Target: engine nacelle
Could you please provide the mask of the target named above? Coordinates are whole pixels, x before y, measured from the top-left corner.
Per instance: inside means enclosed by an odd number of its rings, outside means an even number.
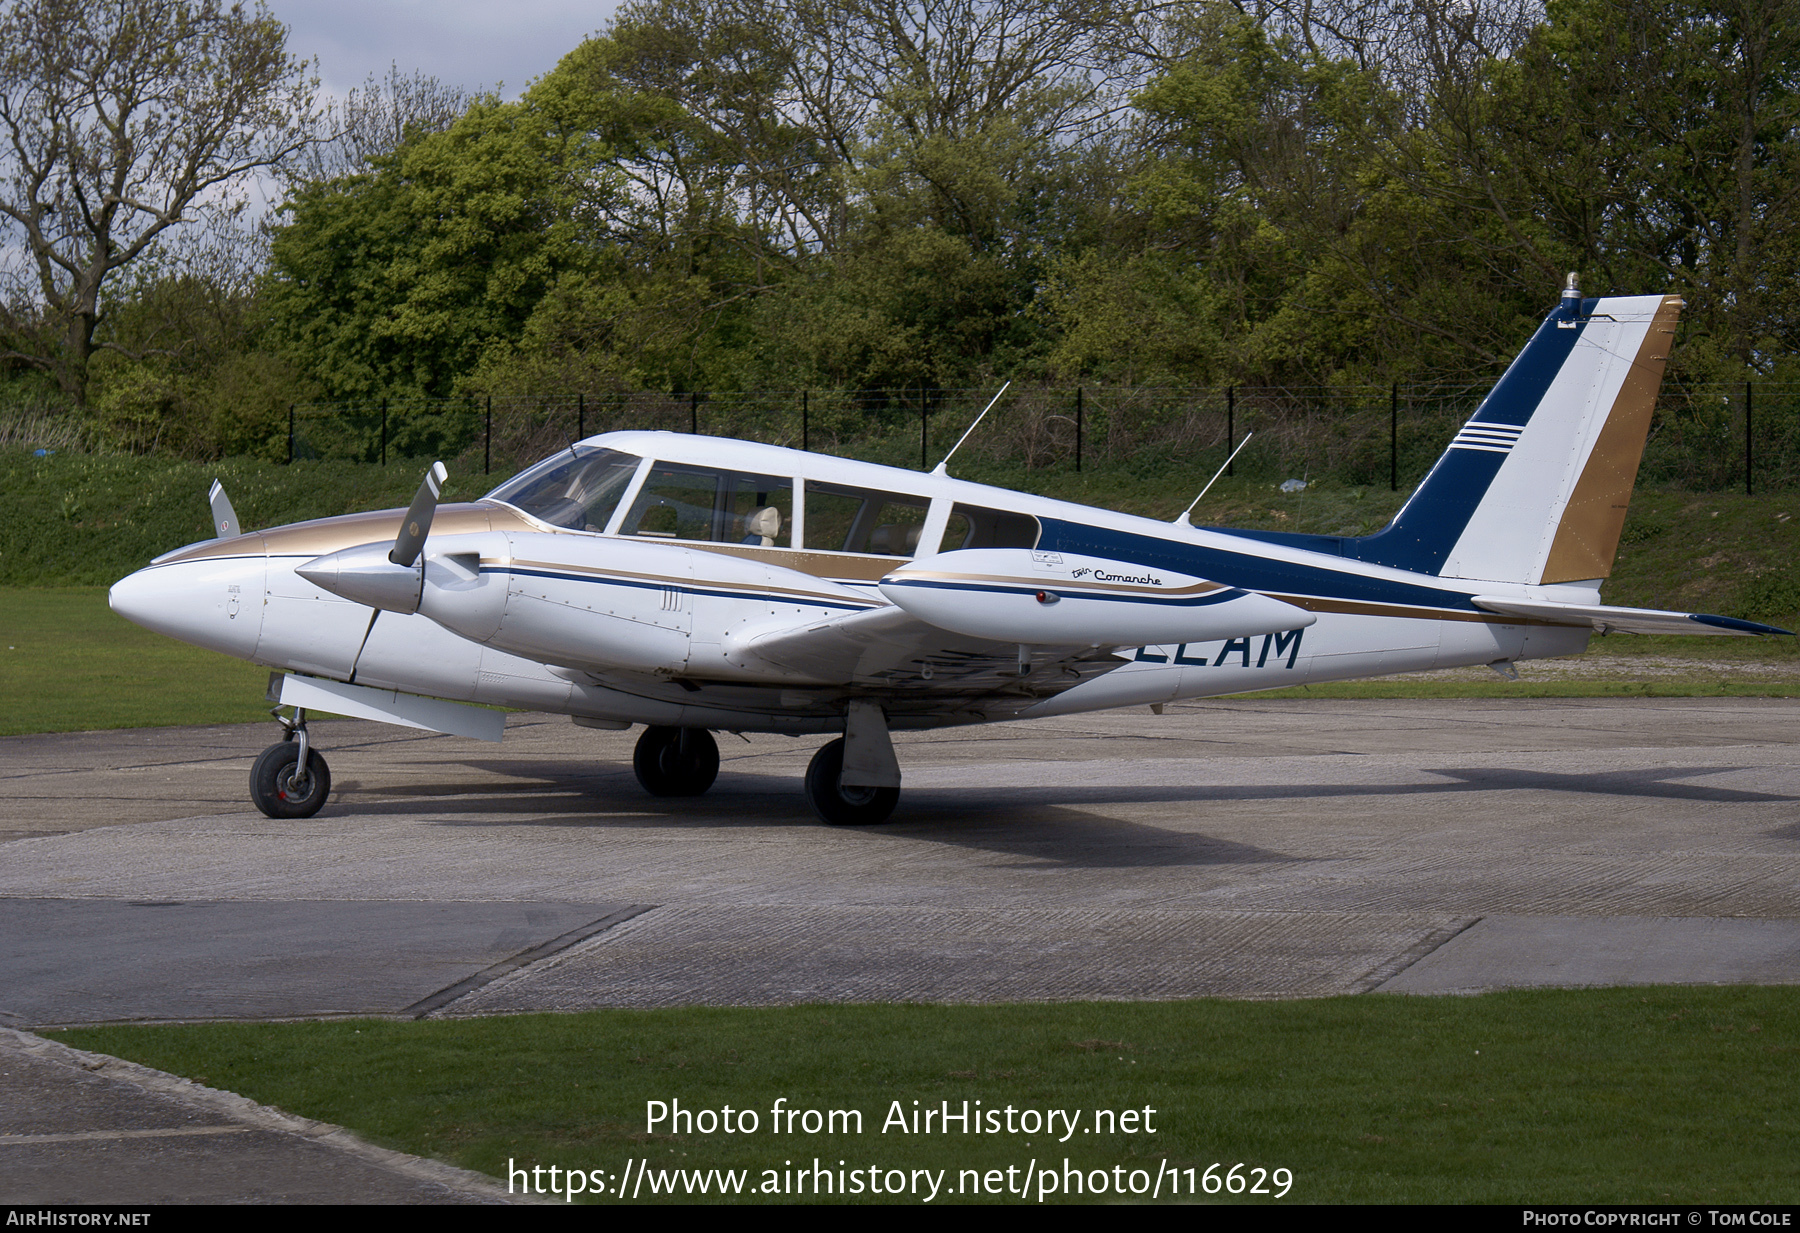
[[[496,531],[429,538],[418,566],[402,567],[386,561],[387,544],[364,545],[306,563],[302,572],[325,590],[390,611],[415,611],[462,637],[544,664],[588,670],[677,675],[688,672],[758,681],[771,675],[762,665],[733,657],[722,644],[740,629],[805,621],[868,605],[869,599],[835,584],[774,565],[683,545],[621,538]],[[696,611],[706,637],[695,643]]]
[[[1281,632],[1312,625],[1317,617],[1297,606],[1227,585],[1163,569],[1093,557],[1019,549],[969,549],[949,552],[909,563],[884,577],[878,585],[885,596],[908,613],[943,629],[973,637],[1031,645],[1135,646],[1199,642]]]

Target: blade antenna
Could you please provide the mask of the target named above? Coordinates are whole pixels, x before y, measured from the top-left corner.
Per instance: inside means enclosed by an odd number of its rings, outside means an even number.
[[[1189,518],[1193,510],[1231,463],[1253,436],[1254,432],[1248,432],[1244,438],[1228,457],[1218,470],[1183,513],[1171,521],[1175,525],[1193,526]]]
[[[972,433],[986,415],[1004,394],[1011,384],[1009,379],[965,431],[949,452],[933,471],[934,475],[947,474],[948,461]]]
[[[447,471],[440,460],[430,467],[407,512],[401,529],[389,556],[390,562],[407,567],[412,566],[418,558],[429,532],[442,484],[447,480]]]

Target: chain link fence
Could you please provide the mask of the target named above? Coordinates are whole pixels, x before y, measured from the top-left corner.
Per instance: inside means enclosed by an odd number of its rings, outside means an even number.
[[[1022,387],[1006,391],[960,454],[1032,468],[1102,469],[1170,464],[1214,469],[1251,436],[1230,467],[1238,474],[1407,489],[1417,483],[1488,392],[1490,384],[1337,388]],[[990,390],[926,389],[667,394],[644,392],[529,400],[452,399],[443,401],[297,405],[290,409],[287,459],[339,459],[388,464],[443,457],[460,471],[504,475],[588,435],[627,429],[701,433],[925,469],[940,460],[993,396]],[[1640,471],[1640,482],[1702,491],[1787,489],[1800,485],[1800,383],[1667,384],[1660,395]]]

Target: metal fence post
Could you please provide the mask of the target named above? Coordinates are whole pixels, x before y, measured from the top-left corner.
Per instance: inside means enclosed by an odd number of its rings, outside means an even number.
[[[1746,496],[1753,496],[1753,440],[1752,433],[1753,411],[1753,384],[1747,380],[1744,385],[1745,407],[1745,488]]]
[[[1398,404],[1398,383],[1394,382],[1391,389],[1390,404],[1390,491],[1397,491],[1397,426]]]
[[[1084,405],[1084,391],[1082,387],[1078,387],[1076,397],[1076,414],[1075,418],[1076,430],[1075,470],[1080,473],[1082,469]]]
[[[925,399],[925,387],[922,381],[919,390],[920,401],[921,439],[921,470],[929,469],[928,458],[928,448],[927,415]]]
[[[489,474],[491,470],[492,407],[492,397],[490,393],[486,398],[485,427],[484,456],[484,475]]]
[[[690,392],[690,430],[692,434],[698,435],[698,405],[699,399],[698,390]]]
[[[1234,475],[1233,464],[1236,444],[1235,439],[1235,386],[1227,386],[1227,392],[1228,440],[1227,441],[1228,459],[1226,465],[1226,473],[1228,477]]]

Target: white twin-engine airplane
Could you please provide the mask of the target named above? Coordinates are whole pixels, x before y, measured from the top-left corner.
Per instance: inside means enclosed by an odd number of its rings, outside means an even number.
[[[1376,675],[1580,653],[1593,632],[1753,634],[1789,632],[1728,617],[1602,606],[1598,586],[1610,571],[1680,307],[1676,297],[1582,298],[1571,281],[1560,302],[1389,526],[1360,538],[1195,527],[1098,510],[953,479],[733,440],[657,432],[616,432],[585,440],[522,472],[474,503],[437,505],[443,465],[434,464],[411,508],[337,517],[244,534],[217,484],[212,497],[220,537],[166,554],[111,588],[111,607],[144,627],[278,669],[270,688],[286,737],[256,759],[252,799],[270,817],[309,817],[328,799],[329,770],[306,736],[308,709],[499,741],[504,717],[475,703],[562,713],[593,729],[646,725],[633,757],[639,783],[656,796],[695,796],[712,786],[720,760],[711,731],[840,734],[813,757],[804,784],[817,815],[835,825],[883,822],[896,806],[901,778],[889,731],[1024,719]]]

